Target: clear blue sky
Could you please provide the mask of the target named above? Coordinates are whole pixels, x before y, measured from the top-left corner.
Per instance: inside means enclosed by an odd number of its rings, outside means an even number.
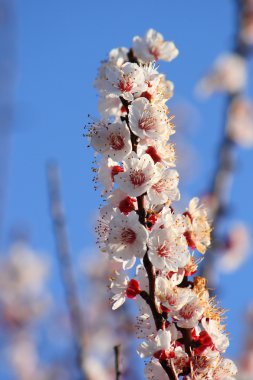
[[[233,42],[234,18],[233,0],[214,0],[210,1],[196,0],[129,1],[45,0],[17,0],[16,14],[17,18],[18,80],[17,86],[15,127],[12,137],[12,145],[8,200],[6,210],[5,236],[7,237],[13,225],[27,226],[34,247],[53,253],[54,247],[48,210],[45,168],[46,161],[52,157],[59,162],[61,168],[63,192],[73,250],[77,255],[85,247],[94,246],[93,224],[94,216],[100,202],[100,194],[93,191],[91,165],[93,152],[87,148],[82,136],[84,124],[88,121],[88,113],[97,116],[97,96],[92,86],[100,62],[112,47],[129,46],[134,35],[143,35],[148,28],[152,27],[163,33],[166,38],[174,40],[180,51],[180,56],[170,64],[162,63],[160,68],[175,84],[175,98],[170,107],[173,113],[173,105],[181,101],[186,102],[198,112],[198,124],[194,131],[188,132],[200,158],[200,172],[190,184],[181,179],[181,186],[184,192],[191,196],[201,194],[206,188],[216,160],[216,151],[222,125],[223,97],[219,95],[205,102],[198,100],[194,93],[194,88],[201,75],[206,72],[217,55],[230,48]],[[236,355],[239,349],[241,329],[241,314],[251,298],[250,281],[252,275],[253,261],[252,257],[235,275],[223,276],[221,285],[223,306],[229,310],[228,328],[231,333],[231,355]],[[253,152],[248,150],[239,153],[240,167],[233,190],[233,216],[247,221],[252,227],[253,217],[253,187],[252,174]]]

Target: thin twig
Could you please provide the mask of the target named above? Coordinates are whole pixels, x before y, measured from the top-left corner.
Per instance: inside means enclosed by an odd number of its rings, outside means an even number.
[[[61,196],[60,185],[59,170],[57,165],[50,163],[47,168],[48,190],[51,215],[58,258],[62,280],[65,292],[66,301],[67,303],[74,340],[77,352],[77,365],[80,372],[80,376],[82,380],[89,380],[83,364],[84,360],[84,345],[83,341],[84,335],[84,330],[82,317],[82,313],[78,298],[78,294],[74,277],[73,272],[69,241],[66,228],[66,224]]]
[[[115,364],[115,380],[120,380],[121,375],[120,364],[120,345],[115,345],[117,346],[114,346]]]

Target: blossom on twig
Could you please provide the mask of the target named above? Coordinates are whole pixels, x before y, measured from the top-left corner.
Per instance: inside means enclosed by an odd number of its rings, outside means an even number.
[[[138,318],[138,336],[146,340],[139,345],[138,352],[142,358],[152,357],[145,371],[147,379],[177,379],[182,375],[185,380],[202,379],[213,379],[222,380],[233,379],[236,372],[234,364],[221,356],[228,346],[228,339],[221,323],[222,310],[215,305],[215,301],[209,297],[205,279],[201,277],[190,278],[196,273],[199,260],[194,258],[198,251],[203,255],[210,244],[210,226],[205,208],[198,204],[199,200],[195,197],[183,213],[176,213],[173,202],[180,200],[180,193],[178,189],[179,175],[175,169],[171,169],[175,164],[174,146],[168,141],[174,132],[166,102],[170,98],[173,87],[158,71],[153,62],[159,59],[170,61],[177,56],[178,50],[172,42],[165,42],[161,34],[151,29],[146,34],[144,38],[134,37],[132,49],[113,49],[107,61],[103,62],[95,84],[101,96],[100,108],[103,118],[110,118],[101,123],[91,125],[88,135],[94,148],[102,157],[102,164],[107,170],[98,169],[106,189],[104,194],[108,201],[108,205],[102,208],[97,230],[99,234],[99,241],[103,250],[108,252],[111,260],[118,262],[122,266],[111,277],[111,284],[113,309],[120,307],[127,298],[136,299],[140,314]],[[131,153],[124,151],[119,156],[115,155],[114,140],[119,148],[131,145]],[[235,57],[230,57],[229,62],[242,69],[239,74],[244,82],[243,66]],[[222,85],[234,90],[231,77],[227,77]],[[138,262],[136,274],[133,278],[126,270],[131,268]],[[117,130],[116,141],[110,137]],[[228,64],[223,61],[223,66]]]

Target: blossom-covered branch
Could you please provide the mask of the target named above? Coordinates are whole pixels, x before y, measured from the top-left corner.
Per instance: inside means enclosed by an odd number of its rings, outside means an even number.
[[[197,198],[192,199],[187,209],[180,213],[176,210],[174,202],[180,200],[180,193],[178,187],[179,175],[175,168],[175,146],[169,141],[175,130],[166,102],[173,96],[173,84],[158,72],[155,61],[159,60],[172,61],[179,53],[174,43],[165,41],[160,33],[150,29],[144,37],[134,37],[132,49],[122,47],[111,51],[107,60],[102,63],[95,85],[100,94],[99,109],[103,120],[93,122],[89,127],[88,136],[91,144],[101,159],[98,164],[97,177],[104,187],[103,195],[107,202],[101,209],[97,227],[98,243],[102,251],[107,252],[111,260],[119,263],[122,267],[111,276],[110,285],[112,296],[113,309],[120,307],[127,298],[135,299],[139,308],[137,327],[137,337],[145,340],[138,346],[138,352],[141,358],[151,358],[145,369],[146,378],[155,380],[184,378],[188,380],[211,379],[234,379],[236,368],[233,362],[222,357],[229,343],[222,322],[222,311],[209,296],[205,278],[195,276],[200,258],[197,253],[204,254],[210,243],[210,228],[206,211]]]

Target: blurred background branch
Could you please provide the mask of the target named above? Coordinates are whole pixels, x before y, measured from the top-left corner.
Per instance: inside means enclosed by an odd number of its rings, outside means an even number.
[[[11,134],[13,130],[14,112],[15,103],[16,77],[16,19],[15,0],[0,0],[0,83],[0,244],[3,237],[3,229],[8,180],[9,164],[11,145]]]
[[[221,254],[222,249],[226,248],[222,231],[221,225],[225,218],[231,213],[232,206],[231,192],[233,183],[236,179],[236,175],[238,170],[238,161],[237,159],[238,143],[235,139],[229,126],[230,119],[234,117],[233,112],[241,98],[246,84],[246,60],[248,59],[253,49],[245,41],[242,37],[243,17],[245,14],[248,0],[235,0],[235,26],[234,45],[231,54],[223,68],[216,65],[216,73],[211,74],[209,78],[214,83],[217,81],[216,87],[221,86],[222,90],[226,91],[223,124],[220,134],[221,138],[217,154],[217,165],[210,183],[210,187],[208,192],[208,196],[211,202],[211,215],[213,230],[213,242],[206,258],[203,262],[202,269],[202,275],[208,279],[208,285],[211,290],[211,295],[214,295],[213,291],[217,286],[217,270],[216,266],[217,254]],[[237,67],[232,68],[233,63],[231,59],[237,60],[239,74],[234,83],[229,77],[233,75]],[[225,70],[225,65],[230,66]]]
[[[49,163],[47,169],[48,187],[49,201],[52,221],[56,246],[58,257],[58,261],[60,269],[70,318],[74,340],[77,352],[77,364],[79,368],[82,380],[89,380],[89,379],[83,364],[84,350],[84,328],[82,310],[79,302],[77,288],[75,282],[72,264],[72,258],[70,250],[70,245],[67,233],[66,224],[61,196],[59,172],[57,164]]]

